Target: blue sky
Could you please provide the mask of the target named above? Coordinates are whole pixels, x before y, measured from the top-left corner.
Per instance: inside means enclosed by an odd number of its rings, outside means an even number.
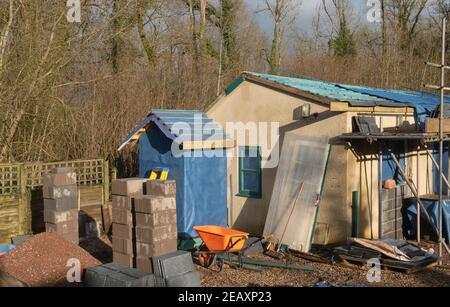
[[[303,0],[302,6],[298,9],[297,18],[297,24],[299,28],[304,32],[309,33],[312,27],[313,18],[315,18],[318,6],[321,4],[322,0]],[[256,18],[261,25],[264,31],[270,34],[273,30],[273,22],[270,17],[265,13],[256,14]],[[364,17],[364,15],[367,11],[366,6],[366,0],[351,0],[353,7],[355,15],[358,16]],[[245,0],[250,10],[254,12],[263,7],[265,0]]]

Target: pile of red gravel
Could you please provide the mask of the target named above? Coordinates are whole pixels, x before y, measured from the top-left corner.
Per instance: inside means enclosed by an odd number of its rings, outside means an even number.
[[[90,255],[87,251],[55,234],[44,233],[35,236],[19,245],[12,251],[0,258],[0,270],[14,277],[30,286],[36,287],[69,286],[66,276],[71,267],[66,266],[69,259],[79,259],[81,266],[81,274],[87,268],[102,265],[99,261]]]

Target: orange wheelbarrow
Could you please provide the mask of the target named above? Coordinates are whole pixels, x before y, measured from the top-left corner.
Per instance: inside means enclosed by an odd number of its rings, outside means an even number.
[[[241,257],[243,252],[260,241],[260,239],[249,246],[244,247],[249,235],[248,233],[243,232],[219,226],[197,226],[192,228],[194,228],[202,240],[202,244],[198,249],[196,253],[198,257],[199,264],[206,268],[208,268],[218,261],[221,272],[223,269],[224,259],[226,259],[225,255],[229,255],[231,253],[238,253],[239,257]]]

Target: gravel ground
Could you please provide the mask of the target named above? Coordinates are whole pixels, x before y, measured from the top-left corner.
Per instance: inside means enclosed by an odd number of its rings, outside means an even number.
[[[0,258],[0,270],[14,277],[30,286],[40,287],[63,286],[69,286],[66,280],[66,275],[70,267],[66,267],[67,261],[72,258],[79,259],[81,264],[81,270],[102,264],[100,262],[83,249],[76,245],[54,234],[43,233],[35,236],[19,245],[11,252]]]
[[[367,268],[357,266],[345,267],[335,264],[335,265],[319,263],[292,257],[291,256],[288,263],[294,263],[305,266],[314,268],[318,271],[313,273],[307,272],[268,268],[262,273],[240,269],[226,268],[222,273],[215,269],[207,269],[197,266],[202,278],[202,285],[205,287],[312,287],[319,282],[334,286],[353,286],[378,287],[450,287],[450,266],[446,265],[441,267],[436,267],[413,274],[407,274],[386,270],[382,270],[381,283],[369,283],[366,277],[368,272]],[[273,259],[262,255],[253,258],[270,261],[277,261]]]

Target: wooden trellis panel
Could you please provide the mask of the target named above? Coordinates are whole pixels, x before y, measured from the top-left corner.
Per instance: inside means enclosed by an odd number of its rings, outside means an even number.
[[[51,169],[58,167],[70,167],[74,168],[77,175],[77,181],[79,185],[99,185],[104,183],[104,160],[98,159],[97,160],[67,161],[63,162],[51,163],[27,164],[24,165],[27,178],[27,187],[33,189],[42,186],[42,178],[43,174],[50,172]]]
[[[4,242],[13,235],[30,233],[32,229],[35,229],[33,225],[43,226],[43,204],[42,193],[40,189],[42,186],[42,176],[57,167],[73,167],[77,175],[77,181],[80,193],[79,204],[82,210],[92,211],[94,217],[103,215],[103,206],[109,201],[110,191],[110,184],[109,167],[108,162],[102,159],[94,159],[90,160],[80,160],[59,162],[41,163],[0,164],[0,242]]]
[[[20,165],[9,164],[9,165],[0,165],[0,195],[12,195],[20,193]]]

